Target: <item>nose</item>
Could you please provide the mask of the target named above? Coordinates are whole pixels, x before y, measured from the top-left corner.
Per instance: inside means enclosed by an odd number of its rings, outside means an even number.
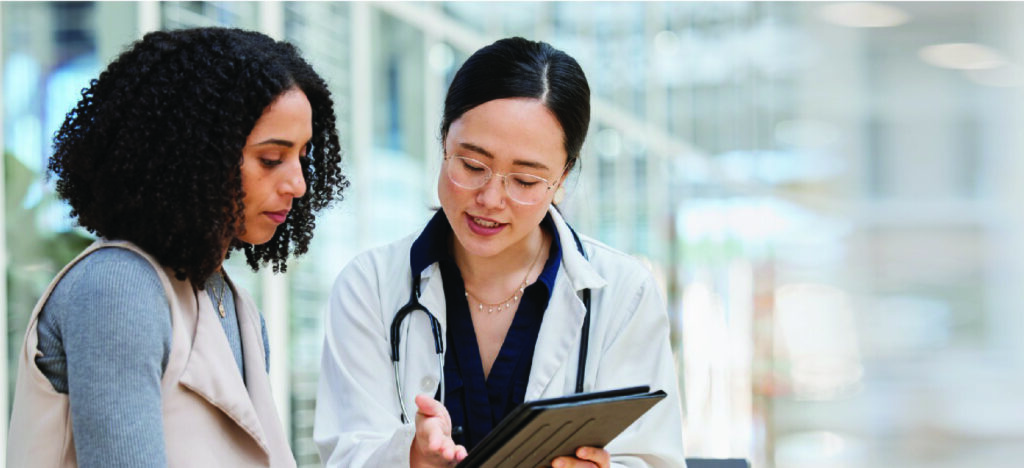
[[[485,207],[492,208],[502,208],[505,196],[504,177],[494,174],[482,187],[478,189],[477,198],[478,203]]]
[[[281,186],[281,190],[282,194],[287,195],[293,198],[301,198],[306,192],[306,183],[303,175],[301,162],[296,159],[294,163],[290,164],[288,170],[284,172],[283,180]]]

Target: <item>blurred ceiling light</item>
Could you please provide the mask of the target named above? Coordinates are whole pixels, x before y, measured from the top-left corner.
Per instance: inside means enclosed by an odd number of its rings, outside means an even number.
[[[663,30],[655,35],[654,40],[654,47],[657,52],[669,54],[676,52],[679,48],[679,39],[676,33],[670,30]]]
[[[974,70],[994,68],[1006,65],[1007,61],[1001,53],[993,49],[983,45],[972,43],[947,43],[927,46],[922,48],[919,52],[919,56],[926,62],[937,67],[965,70]]]
[[[451,67],[454,61],[454,53],[448,44],[442,42],[434,45],[429,50],[427,59],[430,66],[437,74],[445,74]]]
[[[994,87],[1019,87],[1024,86],[1024,66],[1013,64],[1004,64],[1004,65],[986,69],[968,70],[966,73],[967,77],[978,84]]]
[[[909,20],[909,16],[905,11],[898,8],[880,3],[856,2],[830,4],[822,7],[818,11],[819,17],[825,21],[842,26],[867,28],[888,27],[896,26],[905,23]]]
[[[616,129],[611,128],[607,128],[596,134],[596,141],[598,145],[597,149],[602,158],[608,160],[613,160],[622,154],[623,147],[621,135]]]

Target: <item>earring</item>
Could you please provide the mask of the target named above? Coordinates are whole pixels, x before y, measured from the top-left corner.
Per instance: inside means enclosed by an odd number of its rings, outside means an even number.
[[[564,186],[559,186],[556,190],[553,197],[553,203],[557,205],[561,203],[564,199],[565,195],[565,191]]]

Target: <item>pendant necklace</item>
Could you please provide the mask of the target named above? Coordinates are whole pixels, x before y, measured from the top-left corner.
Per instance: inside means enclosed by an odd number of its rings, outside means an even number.
[[[226,278],[223,273],[220,269],[218,272],[221,279],[220,290],[219,294],[214,294],[213,296],[216,302],[218,311],[221,318],[225,318],[226,316],[223,301],[227,286],[226,283]]]
[[[505,310],[511,309],[512,305],[518,302],[522,297],[527,286],[527,281],[531,272],[538,261],[544,249],[542,243],[542,248],[538,250],[538,253],[528,269],[521,283],[508,298],[503,301],[496,303],[486,303],[482,301],[475,295],[469,292],[468,288],[464,287],[466,300],[471,299],[477,303],[478,310],[482,311],[486,309],[487,313],[491,314]]]

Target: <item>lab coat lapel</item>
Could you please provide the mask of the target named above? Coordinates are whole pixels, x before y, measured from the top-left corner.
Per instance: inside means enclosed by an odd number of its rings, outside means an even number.
[[[540,398],[551,384],[556,375],[563,375],[567,372],[573,372],[577,367],[578,346],[585,312],[585,307],[563,274],[556,278],[555,286],[538,335],[529,379],[525,396],[526,402]],[[558,391],[551,394],[560,394],[565,393]]]
[[[558,276],[566,276],[573,291],[578,292],[588,288],[595,289],[604,287],[607,282],[590,263],[584,255],[579,252],[572,230],[553,206],[549,209],[562,249],[562,265]]]
[[[217,318],[218,312],[214,310],[207,290],[195,295],[198,305],[197,324],[191,352],[179,382],[223,412],[254,439],[263,450],[269,454],[266,437],[258,415],[245,384],[232,356],[232,352],[222,327]],[[253,371],[256,364],[249,354],[262,351],[262,346],[258,348],[251,331],[252,325],[248,319],[243,327],[244,308],[236,305],[242,336],[243,350],[247,373]],[[265,372],[261,365],[257,371]],[[250,381],[260,381],[249,377]],[[264,358],[257,358],[261,363]]]
[[[550,211],[562,249],[562,261],[542,323],[534,353],[530,377],[525,396],[526,401],[540,398],[556,376],[571,372],[574,380],[578,364],[579,343],[586,309],[580,296],[581,290],[589,288],[595,291],[608,283],[579,251],[571,230],[559,213],[552,207]],[[561,395],[567,392],[559,390],[546,394]]]

